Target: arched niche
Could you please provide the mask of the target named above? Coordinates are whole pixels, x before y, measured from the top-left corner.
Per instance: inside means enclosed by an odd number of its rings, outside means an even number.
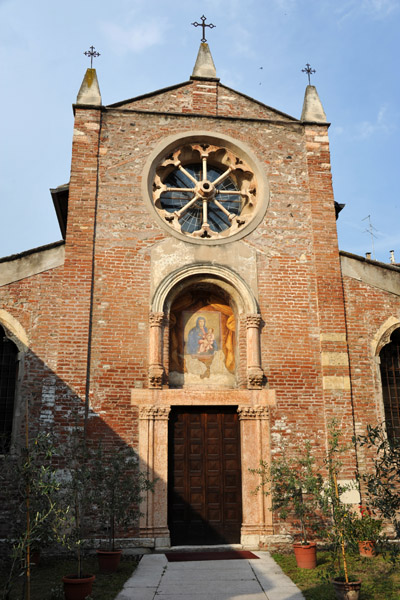
[[[206,389],[236,388],[237,380],[238,355],[236,342],[237,336],[237,318],[235,314],[235,307],[229,295],[216,285],[199,283],[185,289],[182,294],[178,295],[171,306],[169,320],[169,387],[174,388],[192,387]]]
[[[185,327],[192,317],[195,323],[179,333],[184,338],[178,343],[184,351],[185,338],[195,326],[200,314],[195,315],[196,311],[212,312],[216,313],[226,311],[226,315],[220,315],[221,323],[228,328],[228,319],[233,316],[229,323],[236,328],[239,318],[245,321],[247,385],[248,389],[258,389],[262,387],[264,377],[261,365],[260,342],[260,330],[261,320],[256,299],[250,288],[241,277],[225,266],[206,264],[196,264],[183,267],[167,276],[159,285],[154,294],[151,307],[149,344],[150,348],[149,375],[149,387],[159,388],[168,385],[168,369],[164,362],[166,354],[172,360],[180,358],[164,352],[164,342],[166,329],[173,334],[177,310],[180,301],[184,306],[186,295],[190,296],[187,308],[192,308],[192,315],[186,315],[181,322]],[[232,350],[235,363],[235,374],[230,384],[228,375],[221,386],[233,387],[236,374],[237,355],[236,347]],[[220,362],[232,365],[232,352],[229,357],[222,347],[222,352],[219,356]],[[225,347],[229,332],[219,332],[220,350],[223,345],[225,335]],[[184,384],[184,377],[180,385],[176,376],[172,386],[179,387]],[[201,374],[207,373],[208,366],[205,364],[205,370],[199,367],[199,380]],[[207,387],[206,382],[197,380],[198,387]],[[218,316],[214,314],[213,323],[217,323]],[[235,332],[231,330],[230,343]],[[193,297],[196,301],[191,305]]]

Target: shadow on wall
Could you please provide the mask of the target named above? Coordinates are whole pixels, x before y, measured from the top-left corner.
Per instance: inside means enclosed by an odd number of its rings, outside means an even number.
[[[121,455],[127,450],[133,450],[137,471],[139,463],[137,452],[138,444],[138,410],[126,399],[110,405],[108,414],[103,410],[101,415],[90,409],[85,417],[85,404],[68,385],[36,355],[28,349],[18,372],[18,349],[2,330],[3,347],[3,369],[1,374],[5,447],[4,454],[13,460],[23,451],[26,441],[26,426],[31,441],[39,434],[50,434],[56,449],[54,464],[63,474],[68,471],[69,461],[77,461],[77,456],[71,455],[71,444],[77,431],[83,432],[90,446],[95,448],[100,446],[107,457]],[[225,491],[227,482],[222,479],[219,471],[218,457],[213,455],[213,441],[200,436],[195,445],[191,439],[186,442],[184,472],[180,473],[177,467],[179,445],[173,443],[175,415],[170,422],[170,437],[172,441],[170,463],[171,474],[168,492],[168,516],[173,544],[222,544],[240,541],[241,508],[240,485],[240,454],[238,459],[236,489],[234,498],[232,490]],[[0,520],[0,537],[5,538],[15,535],[19,520],[15,518],[15,510],[17,489],[12,487],[12,481],[3,480],[3,484],[0,493],[1,509]],[[139,523],[136,510],[136,519],[115,531],[120,546],[153,545],[148,538],[140,542]],[[90,535],[94,540],[104,539],[106,535],[104,524],[99,522],[94,508],[90,517]],[[156,495],[158,486],[167,486],[166,482],[142,460],[141,467],[147,479],[153,483]],[[217,413],[216,408],[202,408],[202,414]],[[235,508],[235,523],[231,523],[233,511],[232,505],[237,500],[238,504]],[[116,422],[123,430],[123,438],[113,426]],[[212,479],[216,485],[210,489],[206,499],[206,489]],[[226,411],[229,415],[236,414],[236,407]],[[219,453],[223,452],[223,440],[219,440]],[[207,464],[211,470],[211,480],[207,479]],[[125,419],[121,427],[121,413]],[[142,505],[141,510],[146,512],[146,506]],[[229,472],[224,477],[233,478]]]

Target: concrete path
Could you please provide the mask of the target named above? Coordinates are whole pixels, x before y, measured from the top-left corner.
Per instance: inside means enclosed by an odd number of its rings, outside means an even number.
[[[258,551],[253,553],[261,558],[255,559],[179,562],[168,562],[165,554],[152,554],[144,555],[132,577],[126,582],[123,589],[114,600],[300,600],[304,600],[304,596],[291,580],[285,575],[281,569],[268,553]]]

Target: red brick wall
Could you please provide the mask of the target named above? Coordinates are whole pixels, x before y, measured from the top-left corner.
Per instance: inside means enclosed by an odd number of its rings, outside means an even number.
[[[51,415],[46,413],[46,409],[54,415],[54,406],[44,406],[42,402],[42,393],[48,398],[55,392],[56,379],[53,375],[57,369],[57,365],[59,345],[59,316],[62,309],[61,294],[63,267],[58,267],[0,288],[0,308],[5,310],[18,321],[27,334],[29,349],[23,356],[21,367],[23,377],[19,400],[21,417],[17,422],[18,427],[24,426],[25,403],[28,399],[29,406],[31,431],[37,433],[38,423],[46,427]]]
[[[148,316],[150,304],[150,249],[167,236],[143,201],[141,189],[143,169],[150,153],[165,136],[196,129],[227,135],[248,145],[264,169],[270,185],[270,204],[261,225],[241,241],[257,252],[258,294],[263,323],[261,336],[262,362],[270,388],[277,391],[277,408],[272,411],[272,431],[289,436],[302,432],[320,446],[321,456],[326,442],[326,422],[333,416],[339,416],[348,442],[354,430],[350,389],[325,383],[345,380],[349,373],[347,364],[323,364],[321,352],[344,356],[347,352],[343,291],[338,252],[326,125],[305,126],[212,82],[195,81],[174,90],[108,110],[76,108],[74,140],[73,144],[65,266],[0,288],[0,306],[8,309],[27,331],[32,349],[27,362],[25,389],[32,399],[34,410],[39,412],[43,378],[54,372],[58,382],[58,397],[54,417],[67,424],[71,417],[71,406],[81,407],[85,404],[87,373],[90,377],[90,403],[97,416],[90,419],[90,427],[112,442],[119,438],[129,443],[137,444],[136,411],[130,406],[130,389],[148,386]],[[398,300],[346,278],[347,322],[357,429],[361,429],[367,420],[376,418],[377,383],[367,341]],[[354,471],[354,455],[349,453],[343,475],[351,478]],[[242,356],[241,373],[243,381],[244,335],[238,341]],[[163,109],[182,114],[156,114]],[[217,114],[233,118],[219,120]]]
[[[393,293],[388,292],[353,278],[345,276],[343,279],[346,304],[346,318],[348,335],[355,427],[357,435],[365,434],[366,424],[376,425],[384,420],[384,415],[380,375],[380,370],[377,349],[379,334],[389,317],[397,317],[400,321],[400,297]],[[360,469],[364,471],[368,466],[368,455],[364,448],[360,448],[358,454]]]

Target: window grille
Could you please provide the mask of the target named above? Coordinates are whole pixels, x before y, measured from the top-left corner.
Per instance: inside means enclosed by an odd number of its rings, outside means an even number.
[[[382,387],[387,433],[390,440],[400,440],[400,329],[396,329],[391,336],[391,342],[382,349],[380,354],[381,364],[381,373]]]

